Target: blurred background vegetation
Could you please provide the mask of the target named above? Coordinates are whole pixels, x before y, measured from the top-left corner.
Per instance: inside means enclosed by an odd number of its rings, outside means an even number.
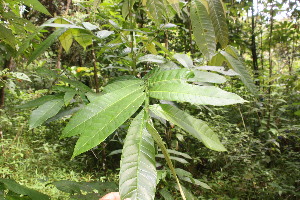
[[[1,89],[0,116],[0,178],[10,178],[28,187],[47,194],[54,199],[69,199],[69,194],[58,189],[51,182],[65,180],[80,182],[118,182],[120,155],[128,124],[122,126],[101,145],[70,160],[77,138],[58,139],[70,116],[54,121],[50,120],[42,126],[29,130],[28,122],[31,110],[16,107],[35,98],[52,93],[54,82],[58,85],[66,83],[44,75],[38,68],[53,69],[71,79],[80,81],[91,88],[95,88],[95,65],[97,70],[99,88],[108,83],[109,78],[131,74],[132,69],[128,67],[130,48],[120,41],[120,35],[125,34],[119,27],[128,28],[128,22],[122,14],[123,0],[86,1],[80,0],[49,1],[43,0],[39,1],[48,9],[49,14],[39,8],[24,4],[23,6],[10,0],[0,2],[0,84]],[[271,0],[267,1],[255,0],[224,0],[229,31],[229,43],[239,50],[259,90],[257,99],[247,91],[241,81],[236,77],[227,76],[228,80],[222,87],[241,96],[250,102],[244,104],[224,107],[181,105],[184,109],[198,118],[206,121],[215,130],[228,152],[215,152],[208,149],[178,128],[168,124],[164,126],[157,124],[169,148],[190,155],[184,160],[174,160],[174,165],[186,170],[181,173],[191,173],[193,177],[206,183],[208,187],[188,183],[184,185],[191,193],[193,199],[300,199],[300,126],[299,122],[300,112],[300,19],[300,3],[296,0]],[[146,32],[153,32],[154,42],[145,47],[145,43],[149,38],[144,38],[143,34],[136,38],[136,42],[139,54],[153,53],[167,57],[175,52],[189,54],[199,65],[203,64],[202,56],[193,39],[191,24],[188,17],[187,1],[181,1],[182,17],[171,12],[165,23],[167,28],[163,29],[152,22],[147,16],[144,9],[137,4],[134,8],[135,12],[135,27]],[[52,26],[39,31],[38,26],[55,16],[60,16],[77,24],[95,25],[101,31],[100,40],[93,44],[74,42],[67,53],[65,46],[57,41],[40,56],[28,65],[26,63],[36,47],[55,30]],[[159,181],[157,199],[168,199],[169,194],[179,199],[179,193],[174,187],[174,182],[162,159],[158,156]],[[152,66],[140,63],[137,67],[138,76],[141,76]]]

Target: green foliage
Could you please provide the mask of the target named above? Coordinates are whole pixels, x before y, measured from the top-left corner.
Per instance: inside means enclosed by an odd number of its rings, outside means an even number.
[[[102,180],[117,179],[119,154],[123,145],[119,178],[119,188],[122,198],[141,199],[250,199],[287,199],[299,196],[297,160],[299,127],[297,121],[299,110],[297,91],[299,87],[296,52],[298,42],[297,31],[293,23],[274,23],[274,30],[289,28],[289,32],[266,33],[267,24],[261,31],[250,29],[249,9],[251,5],[250,1],[241,2],[239,10],[228,19],[237,26],[228,33],[223,3],[219,0],[192,0],[187,3],[176,0],[164,0],[84,1],[68,6],[62,2],[54,1],[49,5],[50,12],[64,16],[53,18],[44,23],[44,18],[29,8],[24,12],[20,10],[22,3],[45,14],[50,14],[38,1],[13,1],[7,0],[0,4],[1,17],[0,30],[0,64],[11,62],[0,74],[0,87],[8,94],[6,100],[8,107],[0,110],[0,135],[11,139],[1,139],[4,166],[0,170],[2,176],[23,180],[32,174],[46,173],[47,191],[59,193],[54,187],[65,193],[61,198],[82,199],[98,199],[107,192],[118,190],[114,184],[103,185]],[[91,170],[99,178],[98,182],[82,182],[82,176],[67,176],[71,165],[75,166],[78,174]],[[254,73],[256,86],[247,68],[255,61],[255,44],[260,46],[259,67],[271,67]],[[28,113],[18,109],[19,117],[12,108],[16,103],[20,109],[38,107],[33,110],[29,120],[29,132],[25,132]],[[18,96],[25,90],[33,94],[35,100],[21,105]],[[257,98],[258,102],[242,105],[228,106],[243,103],[252,98],[245,90],[246,87]],[[266,14],[257,14],[254,26],[261,27]],[[273,63],[279,69],[272,69],[272,59],[284,56],[285,62]],[[30,185],[42,191],[41,183],[30,179]],[[23,143],[21,133],[30,145],[19,146],[19,140]],[[231,3],[226,3],[226,13],[232,14]],[[45,96],[32,92],[46,87],[50,88],[42,92]],[[279,38],[283,38],[289,44],[284,47]],[[57,136],[65,125],[60,142]],[[282,169],[289,173],[295,173],[295,177],[289,177]],[[228,46],[229,36],[234,46]],[[61,179],[71,179],[74,181],[56,181]],[[26,61],[31,65],[21,68]],[[270,61],[264,61],[268,52]],[[241,79],[245,86],[241,85],[236,76]],[[63,14],[65,8],[71,15]],[[262,96],[258,91],[269,94]],[[33,24],[43,24],[37,28]],[[72,150],[72,160],[68,161]],[[38,160],[39,166],[32,164]],[[76,142],[75,149],[70,149]],[[60,42],[58,50],[56,41]],[[86,181],[96,181],[92,178]],[[52,34],[47,32],[54,29]]]
[[[27,199],[25,196],[27,196],[30,198],[28,199],[36,200],[49,200],[50,198],[50,197],[46,195],[36,191],[28,188],[19,184],[13,180],[9,179],[4,179],[0,178],[0,189],[3,195],[2,198],[5,199],[5,198],[10,199],[16,199],[14,198],[23,199]],[[10,191],[6,194],[4,193],[4,189],[5,190],[7,189]],[[1,186],[2,184],[2,188]],[[0,194],[1,196],[1,192]]]
[[[133,199],[154,199],[155,195],[156,187],[156,178],[157,180],[156,170],[155,153],[154,142],[151,136],[147,131],[145,122],[146,118],[146,113],[142,110],[135,118],[132,122],[125,140],[122,153],[121,165],[120,178],[119,185],[120,183],[120,194],[122,199],[128,198]],[[132,187],[128,187],[129,184]]]
[[[196,42],[200,50],[208,60],[210,60],[215,52],[216,48],[216,44],[215,41],[216,41],[214,29],[212,22],[210,18],[206,6],[205,8],[205,4],[208,2],[204,2],[199,0],[193,0],[191,3],[191,9],[190,13],[191,17],[191,21]]]
[[[186,113],[177,108],[167,104],[162,104],[158,105],[154,105],[150,107],[151,111],[152,111],[157,115],[177,125],[188,132],[189,133],[194,137],[201,141],[205,144],[205,146],[213,150],[220,151],[227,151],[224,147],[220,142],[216,134],[210,129],[206,123],[201,120],[194,118]]]

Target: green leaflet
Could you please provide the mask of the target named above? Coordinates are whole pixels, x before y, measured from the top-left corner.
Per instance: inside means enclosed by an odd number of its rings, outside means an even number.
[[[50,200],[50,197],[44,194],[34,190],[26,187],[17,183],[17,182],[11,179],[6,179],[0,178],[0,183],[3,183],[5,188],[13,192],[21,195],[25,195],[29,197],[33,200]],[[16,198],[9,198],[9,197],[6,199],[18,199]],[[21,198],[23,199],[28,198],[24,197],[26,198]],[[1,199],[1,195],[0,197]]]
[[[162,22],[167,11],[167,7],[164,5],[164,1],[162,0],[143,0],[143,7],[144,5],[147,9],[147,13],[151,19],[152,18],[155,22],[156,24],[160,24]]]
[[[122,15],[125,20],[129,13],[129,9],[130,10],[132,9],[135,2],[135,0],[124,0],[122,8]]]
[[[143,84],[143,81],[139,79],[135,78],[131,78],[133,79],[123,80],[118,81],[120,80],[118,80],[104,87],[103,92],[104,93],[114,92],[115,91],[120,89],[124,89],[128,87],[137,86]]]
[[[186,54],[182,54],[176,53],[173,57],[181,64],[186,68],[193,68],[194,66],[192,59]]]
[[[209,15],[211,19],[214,29],[216,34],[217,40],[221,45],[224,49],[227,45],[228,43],[228,30],[224,9],[221,0],[209,0],[208,3],[209,11]]]
[[[165,70],[165,71],[157,69],[159,70],[155,71],[154,72],[148,80],[150,86],[154,84],[161,84],[166,82],[171,81],[179,83],[184,82],[190,78],[194,76],[194,73],[187,69],[183,69]]]
[[[229,64],[233,70],[239,74],[242,81],[248,89],[252,94],[257,95],[257,89],[254,83],[252,78],[248,72],[242,60],[239,56],[234,50],[235,49],[230,48],[231,51],[228,53],[224,51],[219,52],[224,56],[224,57]],[[226,51],[229,51],[229,50],[226,49]],[[232,55],[233,54],[235,55]]]
[[[34,107],[39,106],[49,101],[56,99],[61,99],[61,96],[57,95],[46,95],[28,102],[19,106],[15,107],[18,108],[30,108]]]
[[[71,29],[72,31],[73,36],[76,41],[84,48],[85,51],[86,49],[86,47],[90,45],[92,45],[93,41],[94,40],[92,40],[94,36],[88,31],[84,29]]]
[[[80,91],[85,92],[91,92],[92,90],[87,86],[83,83],[79,81],[75,80],[67,79],[69,78],[63,77],[62,76],[58,78],[62,79],[61,80],[67,83],[68,83],[73,86],[79,89]]]
[[[226,82],[226,78],[225,77],[215,73],[202,71],[197,70],[193,70],[193,71],[195,75],[193,78],[188,79],[188,81],[195,82],[199,82],[216,83],[221,84]]]
[[[161,63],[161,64],[166,63],[166,59],[163,57],[159,55],[158,55],[149,54],[145,55],[141,57],[139,57],[137,63],[146,62]]]
[[[181,15],[179,3],[179,0],[167,0],[167,1],[173,8],[177,13],[179,16]]]
[[[133,85],[132,87],[125,88],[122,90],[117,90],[100,96],[95,98],[93,102],[89,104],[74,115],[68,124],[64,129],[61,137],[68,137],[76,135],[81,135],[77,142],[74,150],[73,157],[90,149],[101,143],[104,140],[129,118],[138,109],[145,99],[144,87],[142,86]]]
[[[153,139],[146,129],[145,118],[146,118],[144,109],[135,117],[130,126],[125,140],[123,149],[122,154],[120,176],[119,186],[120,190],[120,194],[122,199],[128,198],[132,199],[147,200],[153,200],[155,196],[157,175],[155,163],[155,152],[154,143]]]
[[[15,47],[16,43],[15,38],[11,30],[9,29],[8,29],[0,24],[0,39],[4,41],[14,49],[15,49]]]
[[[29,64],[44,52],[47,48],[51,46],[58,37],[66,31],[66,29],[64,28],[59,28],[54,32],[45,40],[38,46],[32,54],[27,63],[28,64]]]
[[[62,34],[59,38],[60,41],[62,46],[67,53],[68,53],[71,46],[73,42],[73,38],[72,29],[70,29],[68,30]]]
[[[179,188],[179,190],[183,199],[184,200],[186,200],[186,198],[183,191],[179,181],[174,167],[170,158],[170,156],[167,150],[161,137],[155,128],[148,122],[146,124],[147,129],[152,136],[153,138],[160,148],[162,152],[163,153],[167,163],[176,181]]]
[[[189,133],[194,137],[203,142],[204,145],[210,149],[217,151],[227,151],[219,140],[217,136],[208,126],[205,122],[199,119],[197,119],[193,117],[181,110],[171,105],[167,104],[156,104],[151,106],[150,107],[151,111],[157,115],[158,116],[167,120],[176,125],[177,125]]]
[[[62,99],[53,99],[43,104],[33,111],[31,114],[29,122],[30,129],[34,128],[40,125],[48,119],[52,117],[57,114],[64,104],[64,100]]]
[[[227,92],[217,87],[213,86],[198,86],[185,83],[179,83],[170,81],[168,82],[159,84],[155,84],[149,89],[150,93],[150,97],[157,98],[157,99],[173,101],[184,102],[188,102],[193,104],[208,105],[221,106],[239,103],[247,102],[237,95],[233,93]]]
[[[171,193],[165,188],[164,188],[160,190],[159,191],[160,195],[166,200],[174,200],[174,199]]]
[[[71,92],[66,92],[64,95],[64,102],[66,106],[68,105],[77,93],[76,91],[69,91]]]
[[[216,41],[214,29],[210,18],[206,8],[204,4],[199,0],[192,0],[191,4],[190,13],[191,21],[192,25],[193,33],[195,37],[196,43],[200,50],[206,58],[207,60],[211,59],[216,50]]]

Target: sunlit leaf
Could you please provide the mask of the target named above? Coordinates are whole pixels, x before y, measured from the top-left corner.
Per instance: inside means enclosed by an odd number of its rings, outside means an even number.
[[[174,167],[172,162],[170,158],[170,156],[167,150],[161,137],[155,128],[148,122],[147,121],[146,126],[148,131],[152,136],[155,141],[160,148],[163,154],[170,169],[176,181],[180,192],[183,199],[184,200],[186,200],[186,198],[182,189],[182,187],[179,181]]]
[[[121,125],[133,114],[134,114],[143,102],[145,98],[145,95],[143,86],[138,85],[133,85],[133,86],[111,92],[100,96],[95,99],[89,104],[74,115],[68,124],[63,131],[62,137],[68,137],[76,135],[80,135],[74,150],[73,157],[82,153],[94,147],[99,144],[104,140],[112,133]]]
[[[190,70],[186,69],[182,68],[184,69],[165,70],[159,70],[159,69],[155,71],[154,72],[151,76],[150,74],[150,78],[148,79],[149,85],[165,83],[165,82],[169,82],[169,81],[181,83],[182,82],[186,82],[186,81],[194,76],[194,73]]]
[[[210,105],[221,106],[246,102],[242,98],[237,95],[233,93],[228,92],[214,86],[198,86],[185,83],[170,82],[155,84],[150,88],[150,97],[151,97],[163,100],[183,102],[188,102],[193,104],[206,105]]]
[[[194,67],[192,59],[187,55],[186,54],[182,54],[176,53],[173,57],[181,64],[186,68],[192,68]]]
[[[227,26],[225,14],[223,6],[221,0],[209,0],[208,3],[209,11],[209,15],[212,21],[212,22],[215,32],[217,39],[217,40],[221,45],[224,49],[227,46],[228,42],[228,26]]]
[[[191,20],[193,32],[193,34],[195,37],[196,43],[200,50],[204,55],[207,60],[210,60],[216,50],[216,41],[214,29],[210,18],[207,10],[205,6],[202,2],[203,1],[196,0],[192,0],[191,4],[190,13]]]

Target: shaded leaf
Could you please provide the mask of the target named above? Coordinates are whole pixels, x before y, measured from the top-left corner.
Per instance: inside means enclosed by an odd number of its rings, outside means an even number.
[[[160,195],[166,200],[173,200],[174,199],[172,194],[165,188],[164,188],[160,190],[159,191]]]
[[[154,143],[153,139],[146,129],[145,122],[145,113],[143,109],[138,116],[135,117],[130,126],[125,140],[122,154],[119,187],[120,185],[120,194],[122,199],[128,198],[132,199],[149,200],[153,200],[155,196],[157,174],[156,170],[155,153]]]
[[[49,101],[56,99],[61,99],[61,96],[59,95],[46,95],[28,102],[24,104],[23,104],[15,107],[18,108],[30,108],[39,106]]]
[[[74,97],[77,93],[78,92],[71,91],[70,92],[66,92],[64,95],[64,101],[65,105],[68,105],[70,102]]]
[[[34,128],[40,125],[50,118],[57,114],[62,107],[63,107],[64,103],[63,99],[53,99],[43,104],[33,111],[30,117],[29,124],[30,129]]]
[[[15,38],[11,30],[9,29],[8,29],[0,24],[0,39],[4,41],[14,49],[16,44]]]
[[[228,53],[224,51],[221,51],[221,53],[225,58],[230,66],[234,69],[234,71],[238,73],[242,81],[248,89],[252,94],[257,95],[257,89],[254,83],[252,78],[248,72],[246,67],[242,61]]]
[[[48,49],[55,41],[58,37],[66,31],[66,29],[64,28],[59,28],[54,32],[45,40],[37,47],[30,57],[27,63],[28,64],[29,64],[34,60]]]
[[[178,162],[184,164],[188,164],[188,161],[182,158],[173,156],[170,156],[170,159]],[[164,158],[164,155],[162,154],[158,154],[154,157],[160,158]]]
[[[164,63],[166,62],[165,58],[159,55],[148,54],[148,55],[143,56],[138,58],[138,59],[137,63],[146,62],[160,63]]]
[[[186,200],[186,198],[183,191],[177,176],[176,172],[169,155],[167,150],[161,137],[155,128],[148,122],[146,124],[147,129],[152,136],[155,141],[160,148],[163,154],[170,169],[176,181],[180,192],[183,199],[184,200]]]
[[[143,0],[143,7],[144,5],[147,9],[146,11],[148,15],[148,16],[154,20],[156,24],[160,24],[163,21],[166,10],[167,9],[165,5],[163,0]]]
[[[0,178],[0,183],[3,183],[5,187],[6,188],[11,191],[18,194],[22,195],[26,195],[32,199],[33,200],[50,200],[50,197],[44,194],[32,189],[30,189],[17,183],[16,181],[10,179],[6,179]]]
[[[157,104],[155,105],[150,106],[151,111],[160,117],[161,117],[167,120],[183,129],[194,137],[201,141],[207,147],[213,150],[218,151],[227,151],[219,140],[217,136],[208,126],[204,121],[195,118],[183,111],[175,107],[168,104],[161,104],[159,105]]]

